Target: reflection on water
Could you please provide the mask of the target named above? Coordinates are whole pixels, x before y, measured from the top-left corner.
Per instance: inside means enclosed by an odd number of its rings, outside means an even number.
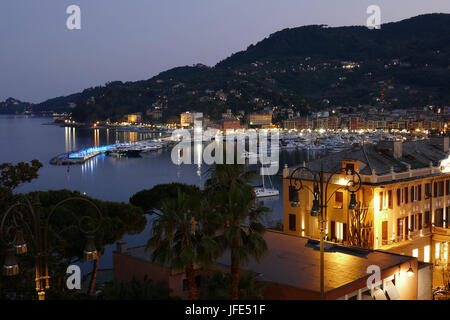
[[[100,140],[99,129],[95,129],[94,132],[94,145],[95,147],[99,147],[100,145]]]
[[[76,129],[74,126],[73,128],[69,127],[65,127],[65,149],[66,153],[68,153],[74,150],[76,150]]]
[[[97,167],[99,162],[101,161],[103,162],[106,156],[105,154],[101,154],[101,155],[95,157],[88,160],[79,166],[81,166],[81,172],[82,176],[84,176],[88,175],[93,176],[95,168]],[[70,166],[68,166],[68,167],[70,171]]]
[[[202,188],[206,178],[205,172],[211,167],[198,159],[204,160],[203,155],[206,147],[200,142],[194,143],[190,156],[197,159],[192,165],[181,164],[182,155],[180,150],[174,164],[171,159],[171,150],[163,150],[143,154],[141,158],[119,158],[100,156],[91,159],[82,165],[64,166],[53,166],[48,164],[51,158],[64,152],[69,152],[89,147],[106,145],[118,142],[136,141],[160,137],[159,133],[122,132],[112,129],[90,129],[41,125],[51,120],[42,118],[28,117],[0,117],[0,144],[2,148],[0,155],[0,163],[9,162],[29,161],[33,159],[39,159],[44,165],[39,174],[39,178],[18,188],[16,191],[25,193],[36,190],[56,190],[60,189],[77,190],[97,199],[112,201],[127,202],[132,195],[143,189],[150,189],[157,184],[177,182],[182,183],[195,184]],[[300,151],[280,151],[280,170],[285,164],[291,165],[301,165],[303,161],[307,161],[317,157],[319,153],[307,153]],[[280,192],[279,199],[266,198],[262,200],[265,206],[271,208],[273,212],[269,220],[282,220],[282,179],[273,176],[272,181],[274,185]],[[149,234],[149,225],[146,231],[138,235],[128,235],[124,239],[131,246],[143,245],[147,242]],[[112,264],[112,254],[113,246],[108,246],[100,262],[100,268],[110,268]]]
[[[197,172],[196,170],[197,175],[201,178],[201,168],[203,160],[203,144],[201,141],[198,141],[194,142],[194,151],[195,153],[194,162],[197,166]]]
[[[67,153],[81,149],[91,147],[98,147],[104,145],[108,145],[116,143],[131,142],[135,142],[143,140],[158,138],[162,138],[162,133],[144,133],[124,131],[120,131],[113,129],[103,129],[99,128],[95,129],[91,129],[70,127],[64,127],[65,141],[65,152]],[[77,142],[81,139],[82,143]]]

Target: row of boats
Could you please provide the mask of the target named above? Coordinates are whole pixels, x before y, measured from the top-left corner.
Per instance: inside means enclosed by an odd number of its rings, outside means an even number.
[[[133,157],[140,156],[141,153],[151,152],[152,151],[156,151],[167,147],[167,143],[163,141],[147,140],[136,142],[118,143],[104,153],[109,156],[113,156],[122,157],[122,156]]]
[[[317,151],[325,151],[333,153],[339,152],[352,147],[355,144],[362,145],[360,144],[375,143],[384,140],[399,140],[405,138],[400,134],[396,134],[382,131],[368,132],[338,132],[334,133],[326,132],[283,132],[280,136],[280,148],[283,150],[294,150]]]

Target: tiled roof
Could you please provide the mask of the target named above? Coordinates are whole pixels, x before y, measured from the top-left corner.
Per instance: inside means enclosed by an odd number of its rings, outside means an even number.
[[[258,280],[277,283],[313,291],[320,292],[320,252],[319,248],[309,243],[307,238],[299,237],[271,231],[267,231],[264,236],[268,246],[268,254],[258,263],[252,260],[248,265],[241,267],[259,274]],[[367,268],[371,265],[378,265],[382,271],[416,258],[396,254],[350,247],[330,243],[326,243],[326,248],[324,256],[325,278],[325,292],[329,291],[368,277]],[[230,265],[230,252],[228,251],[217,261],[224,265]]]
[[[341,161],[359,161],[365,164],[364,168],[360,169],[360,173],[366,175],[371,175],[373,168],[378,176],[390,173],[392,166],[395,173],[403,172],[408,170],[408,165],[410,165],[411,169],[428,168],[431,161],[434,166],[438,166],[441,160],[447,158],[447,153],[430,143],[430,140],[420,140],[418,141],[410,141],[402,143],[402,157],[397,159],[387,152],[382,150],[379,150],[375,144],[366,144],[363,146],[354,146],[350,149],[345,150],[337,153],[328,155],[324,157],[307,163],[306,166],[311,169],[317,171],[321,169],[321,164],[325,172],[333,172],[337,170],[341,167]]]

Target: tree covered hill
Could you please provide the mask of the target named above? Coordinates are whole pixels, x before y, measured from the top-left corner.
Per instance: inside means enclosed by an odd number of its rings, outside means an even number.
[[[23,102],[19,100],[9,97],[11,98],[9,98],[2,102],[0,102],[0,114],[10,114],[23,113],[29,111],[31,111],[31,104],[27,102]]]
[[[282,30],[211,67],[201,65],[178,67],[164,72],[148,80],[129,82],[116,81],[69,96],[52,99],[33,106],[34,111],[53,110],[70,110],[69,103],[77,104],[73,111],[74,119],[86,122],[105,119],[118,120],[125,114],[133,112],[144,112],[155,107],[163,110],[165,120],[186,110],[203,111],[215,120],[226,110],[253,112],[267,107],[290,108],[303,114],[323,106],[355,106],[366,104],[397,108],[421,107],[432,104],[450,106],[450,14],[428,14],[394,23],[384,24],[380,30],[371,30],[360,26],[332,28],[316,25]]]
[[[424,63],[432,61],[424,60],[428,55],[433,57],[433,62],[443,63],[448,66],[448,55],[450,47],[450,14],[431,14],[419,16],[398,22],[385,24],[379,29],[371,30],[363,26],[356,26],[331,28],[324,25],[315,25],[283,30],[275,33],[255,45],[251,45],[244,51],[235,54],[216,65],[222,67],[234,67],[260,60],[273,59],[283,59],[287,57],[316,56],[331,59],[363,60],[392,59],[396,58],[407,59],[413,63]],[[433,53],[438,50],[443,51],[443,55],[434,57]]]

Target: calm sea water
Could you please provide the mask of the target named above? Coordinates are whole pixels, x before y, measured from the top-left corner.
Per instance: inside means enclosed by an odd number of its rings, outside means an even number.
[[[50,159],[59,154],[80,148],[110,144],[116,141],[135,141],[159,136],[159,134],[146,134],[134,132],[119,132],[115,130],[101,129],[86,129],[63,127],[48,124],[54,119],[28,116],[0,116],[0,163],[7,162],[14,163],[36,159],[40,160],[44,165],[39,174],[39,178],[21,187],[16,191],[22,193],[38,190],[57,190],[62,189],[77,190],[97,199],[123,202],[127,202],[132,195],[143,189],[149,189],[158,184],[176,182],[194,184],[202,187],[207,178],[206,171],[208,166],[186,165],[177,165],[172,162],[170,150],[162,150],[145,154],[139,158],[118,158],[102,156],[92,159],[82,165],[64,166],[54,166],[49,164]],[[268,200],[263,203],[273,210],[267,221],[282,220],[282,180],[274,176],[270,178],[274,186],[280,190],[280,195],[278,199]],[[317,155],[296,151],[281,151],[280,156],[280,170],[286,162],[289,165],[299,164],[306,160],[317,157]],[[130,246],[142,245],[146,243],[149,236],[150,223],[151,217],[144,232],[138,235],[125,236],[123,240]],[[108,246],[100,261],[100,268],[112,268],[112,252],[115,246]],[[255,184],[262,183],[255,180]]]

